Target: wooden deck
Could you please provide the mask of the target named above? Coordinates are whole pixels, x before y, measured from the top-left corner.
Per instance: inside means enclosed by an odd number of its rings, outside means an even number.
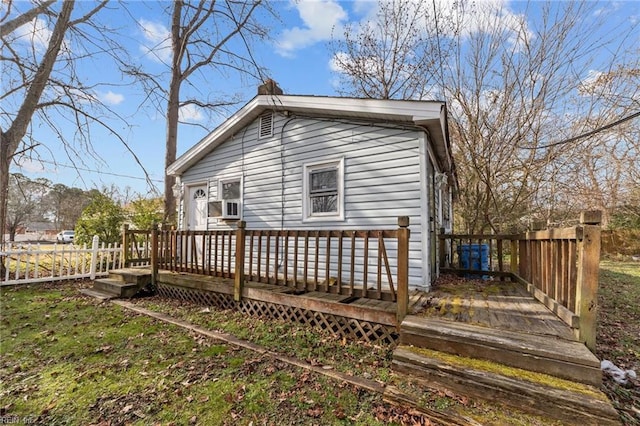
[[[393,370],[409,377],[420,387],[446,389],[462,395],[508,405],[527,412],[554,418],[570,424],[618,425],[617,413],[599,390],[602,378],[599,361],[582,341],[575,337],[575,331],[552,313],[548,308],[532,296],[518,283],[508,281],[467,279],[454,276],[442,276],[432,292],[401,322],[400,343],[393,352]]]
[[[471,324],[497,329],[559,338],[571,341],[576,340],[574,331],[546,307],[527,292],[520,284],[507,281],[489,281],[470,279],[453,276],[444,276],[437,282],[435,289],[426,296],[426,303],[422,306],[414,308],[414,314],[423,317],[436,318]]]
[[[311,291],[287,286],[251,281],[244,281],[240,302],[234,300],[234,279],[185,273],[159,271],[157,279],[158,292],[164,296],[193,301],[201,304],[239,310],[248,314],[295,321],[331,330],[335,333],[346,337],[360,339],[378,344],[396,344],[399,337],[399,328],[397,320],[397,303],[381,298],[362,297],[361,291],[353,295],[334,292],[332,288],[327,291]],[[419,305],[426,294],[414,291],[409,294],[409,306]]]

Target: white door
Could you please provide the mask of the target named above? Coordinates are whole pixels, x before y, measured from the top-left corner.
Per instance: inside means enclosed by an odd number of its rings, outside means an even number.
[[[187,203],[186,229],[193,231],[201,231],[207,229],[207,205],[208,201],[207,190],[207,185],[198,185],[196,186],[189,186],[187,190],[188,199]],[[198,237],[194,239],[189,238],[187,241],[187,264],[191,267],[203,268],[203,259],[207,258],[203,250],[202,238]]]
[[[188,189],[187,216],[187,223],[186,229],[191,230],[206,230],[207,226],[207,185],[199,185],[197,186],[189,186]]]

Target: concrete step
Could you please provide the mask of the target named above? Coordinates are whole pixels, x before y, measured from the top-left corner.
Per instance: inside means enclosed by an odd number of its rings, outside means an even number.
[[[581,342],[569,341],[555,337],[535,335],[485,327],[447,320],[410,315],[406,317],[401,326],[400,343],[447,353],[492,361],[505,365],[547,374],[566,379],[599,387],[603,381],[599,361]]]
[[[111,279],[127,283],[134,283],[141,287],[151,284],[151,270],[148,268],[123,268],[109,271],[109,279]]]
[[[104,291],[92,288],[86,288],[80,290],[80,293],[85,295],[91,297],[95,298],[101,301],[105,301],[117,298],[117,296],[111,293],[104,292]]]
[[[116,297],[124,297],[129,298],[134,296],[138,292],[140,288],[137,284],[133,283],[128,283],[113,279],[109,278],[103,278],[101,279],[96,279],[94,282],[94,289],[107,293],[114,295]]]
[[[587,425],[620,425],[619,416],[605,395],[596,387],[555,378],[544,374],[534,373],[510,367],[506,367],[487,361],[478,362],[468,358],[445,354],[401,345],[394,350],[392,367],[395,372],[406,375],[407,379],[421,387],[440,390],[446,389],[460,395],[506,405],[533,414],[559,420],[564,424]]]

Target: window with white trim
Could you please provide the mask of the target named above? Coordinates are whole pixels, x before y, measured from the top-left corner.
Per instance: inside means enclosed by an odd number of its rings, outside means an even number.
[[[303,204],[303,220],[344,220],[344,190],[343,177],[344,161],[341,159],[336,161],[307,164],[303,165],[303,189],[304,193]]]
[[[235,177],[233,178],[226,178],[218,180],[218,192],[217,201],[210,203],[210,208],[211,216],[226,219],[241,219],[241,177]]]

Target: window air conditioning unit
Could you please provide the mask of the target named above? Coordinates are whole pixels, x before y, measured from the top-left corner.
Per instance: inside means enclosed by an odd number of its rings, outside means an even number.
[[[240,219],[240,200],[222,200],[220,201],[209,202],[209,208],[210,216],[223,219]]]

